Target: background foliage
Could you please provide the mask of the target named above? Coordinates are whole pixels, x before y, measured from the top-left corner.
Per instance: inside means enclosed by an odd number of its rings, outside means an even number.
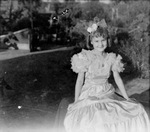
[[[147,1],[129,1],[129,3],[123,5],[126,6],[128,10],[122,15],[122,19],[121,20],[123,24],[123,27],[127,28],[125,29],[127,30],[123,32],[127,34],[127,38],[124,34],[122,37],[123,42],[119,41],[120,43],[119,49],[124,55],[128,57],[131,62],[133,66],[133,70],[139,71],[138,72],[140,77],[145,78],[149,78],[149,71],[150,73],[149,67],[149,63],[150,65],[149,59],[150,55],[149,55],[150,37],[150,21],[149,23],[150,17],[149,19],[150,11],[150,3]]]
[[[81,4],[76,2],[71,2],[67,0],[65,3],[61,3],[55,2],[53,3],[54,7],[55,13],[59,18],[58,22],[59,28],[58,34],[65,40],[69,40],[70,45],[75,45],[82,48],[86,46],[86,35],[84,26],[84,21],[92,20],[96,16],[103,20],[103,17],[110,26],[114,27],[111,33],[111,50],[117,53],[121,53],[125,58],[125,62],[130,70],[129,69],[129,73],[132,71],[138,71],[140,77],[145,78],[149,78],[149,53],[150,39],[149,41],[150,29],[149,17],[150,13],[150,5],[149,1],[145,0],[145,1],[140,0],[136,1],[124,0],[117,0],[110,4],[109,5],[101,3],[97,1],[93,1]],[[0,15],[0,34],[4,34],[10,30],[17,30],[25,28],[31,28],[31,18],[34,19],[32,14],[37,14],[40,9],[41,5],[41,0],[20,0],[22,6],[17,10],[11,10],[13,11],[8,10],[2,15]],[[119,11],[114,15],[118,17],[112,18],[113,13],[112,9],[116,9]],[[70,10],[65,16],[60,13],[66,9]],[[37,23],[41,20],[36,19]],[[83,20],[82,22],[79,20]]]

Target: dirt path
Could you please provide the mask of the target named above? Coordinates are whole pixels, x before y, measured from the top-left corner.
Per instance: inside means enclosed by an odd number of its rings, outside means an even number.
[[[39,54],[48,53],[57,51],[70,50],[74,48],[74,46],[72,47],[56,47],[52,49],[46,50],[41,51],[31,52],[27,50],[4,50],[0,52],[0,61],[3,60],[13,59],[19,57],[30,55],[34,55]]]

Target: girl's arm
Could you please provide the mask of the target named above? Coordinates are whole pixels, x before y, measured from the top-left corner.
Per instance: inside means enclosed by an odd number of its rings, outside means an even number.
[[[75,103],[77,101],[80,94],[81,90],[84,80],[84,72],[79,72],[81,73],[78,73],[77,79],[75,87]]]
[[[125,99],[129,100],[129,98],[126,91],[122,80],[118,72],[117,71],[113,71],[113,73],[114,79],[118,87],[121,92],[121,93]]]

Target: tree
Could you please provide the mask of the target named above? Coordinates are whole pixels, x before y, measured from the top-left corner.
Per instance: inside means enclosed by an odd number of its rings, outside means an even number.
[[[33,29],[33,16],[32,16],[34,12],[38,12],[38,8],[40,7],[41,1],[42,0],[18,0],[22,3],[24,10],[26,10],[27,13],[25,14],[28,15],[27,18],[28,16],[31,22],[31,26]]]
[[[73,40],[71,32],[72,28],[76,25],[77,19],[79,19],[80,18],[82,13],[81,10],[80,3],[73,2],[69,2],[69,1],[65,3],[64,3],[59,13],[60,14],[60,18],[59,16],[60,20],[59,23],[61,27],[61,32],[62,30],[64,35],[65,33],[64,39],[65,37],[65,42],[67,39],[67,41],[71,39]]]
[[[101,3],[96,1],[94,2],[90,1],[92,2],[83,3],[81,6],[82,11],[82,15],[81,19],[83,19],[88,20],[88,21],[93,19],[93,18],[97,16],[97,17],[102,18],[108,19],[107,15],[104,10],[103,5],[105,5]]]

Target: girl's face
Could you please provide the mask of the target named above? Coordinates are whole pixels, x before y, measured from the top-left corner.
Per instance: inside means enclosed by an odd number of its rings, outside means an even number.
[[[93,37],[91,41],[92,46],[93,44],[94,49],[95,49],[102,52],[103,51],[106,49],[107,45],[107,40],[100,36],[101,37]]]

